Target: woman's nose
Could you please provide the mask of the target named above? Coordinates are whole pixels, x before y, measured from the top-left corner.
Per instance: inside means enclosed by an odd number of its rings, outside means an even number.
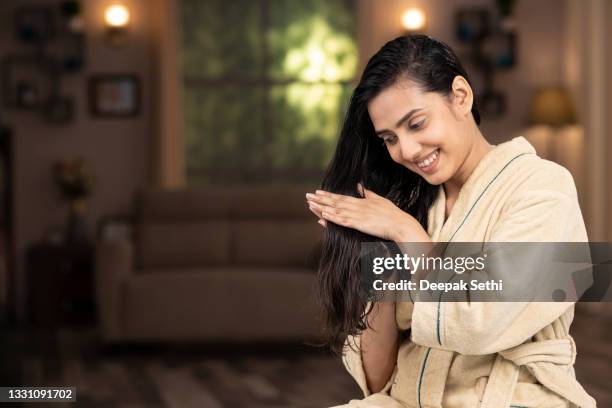
[[[408,161],[413,161],[417,157],[422,149],[421,145],[408,137],[403,137],[405,138],[400,138],[400,142],[401,156],[403,160]]]

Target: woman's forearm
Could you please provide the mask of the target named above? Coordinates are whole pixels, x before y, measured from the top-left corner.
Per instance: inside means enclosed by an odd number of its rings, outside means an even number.
[[[393,372],[396,363],[399,343],[399,332],[397,326],[395,314],[395,302],[377,302],[368,316],[369,328],[363,331],[361,335],[361,347],[362,359],[368,387],[371,392],[374,393],[381,391],[390,378]]]

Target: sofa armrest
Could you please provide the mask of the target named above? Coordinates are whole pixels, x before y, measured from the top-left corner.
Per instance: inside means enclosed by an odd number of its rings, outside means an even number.
[[[97,244],[95,263],[95,289],[98,313],[103,338],[107,340],[119,340],[123,335],[123,324],[122,320],[124,304],[124,282],[127,277],[132,274],[133,266],[133,243],[126,239],[114,239],[112,240],[103,240]]]

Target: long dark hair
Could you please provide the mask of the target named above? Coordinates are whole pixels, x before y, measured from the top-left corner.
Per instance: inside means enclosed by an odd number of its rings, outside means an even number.
[[[457,75],[462,76],[469,82],[469,78],[454,52],[446,44],[424,35],[409,35],[399,37],[386,43],[368,62],[358,84],[352,94],[334,155],[324,177],[321,187],[325,191],[357,197],[363,197],[358,190],[358,183],[391,201],[400,208],[413,216],[427,229],[427,213],[435,198],[437,188],[425,181],[422,177],[393,161],[386,148],[375,134],[374,127],[367,111],[367,103],[383,90],[402,79],[408,79],[428,92],[437,92],[447,96],[450,92],[453,80]],[[351,229],[328,222],[322,241],[322,251],[318,274],[318,298],[323,314],[323,330],[326,342],[334,353],[340,353],[347,335],[355,335],[366,328],[366,319],[370,310],[366,310],[367,297],[360,280],[360,254],[362,242],[374,242],[383,240]],[[480,124],[480,115],[474,103],[472,113],[476,123]]]

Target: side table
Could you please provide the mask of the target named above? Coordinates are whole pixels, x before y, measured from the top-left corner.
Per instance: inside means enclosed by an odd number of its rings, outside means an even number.
[[[93,281],[94,255],[94,248],[90,245],[55,245],[42,243],[31,246],[27,252],[26,259],[28,278],[28,300],[30,320],[34,326],[51,328],[72,325],[91,324],[95,323],[95,302]]]

